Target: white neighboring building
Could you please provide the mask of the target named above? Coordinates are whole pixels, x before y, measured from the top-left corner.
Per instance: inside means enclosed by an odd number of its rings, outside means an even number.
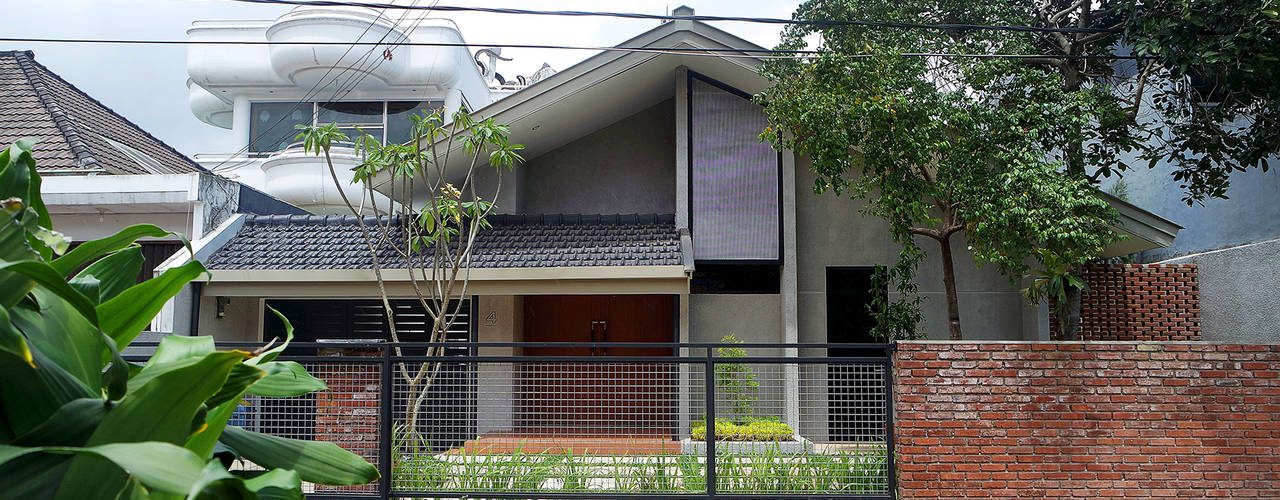
[[[465,47],[406,45],[410,43],[464,43],[458,27],[451,20],[422,17],[390,11],[384,14],[370,8],[304,6],[271,20],[197,20],[187,31],[192,41],[235,40],[259,40],[291,44],[223,45],[192,45],[188,51],[189,97],[192,112],[205,123],[232,130],[241,149],[235,153],[199,154],[195,159],[206,168],[258,188],[278,198],[317,214],[348,213],[322,160],[295,145],[296,125],[338,123],[352,136],[358,128],[385,141],[407,142],[410,138],[410,115],[426,109],[443,109],[446,117],[459,109],[474,110],[485,106],[511,90],[500,86],[491,91],[489,82],[495,78],[496,50],[482,49],[474,55]],[[359,162],[350,147],[332,150],[339,176]],[[345,190],[354,203],[368,205],[363,192],[353,186]],[[350,45],[355,40],[379,45]],[[334,42],[326,45],[296,42]],[[386,200],[379,195],[378,204],[385,206]]]

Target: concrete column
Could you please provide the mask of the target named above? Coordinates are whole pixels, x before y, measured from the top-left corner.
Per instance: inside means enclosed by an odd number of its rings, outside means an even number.
[[[462,93],[460,89],[456,88],[450,88],[445,95],[444,104],[444,117],[453,117],[451,116],[462,107]]]
[[[247,96],[242,94],[234,96],[233,105],[232,130],[237,144],[242,148],[247,148],[250,138],[250,126],[252,119],[250,106],[250,102]]]
[[[784,151],[782,155],[781,195],[782,211],[782,238],[781,313],[783,330],[782,341],[788,344],[798,343],[798,296],[795,179],[795,157],[791,151]],[[784,404],[785,410],[784,421],[800,433],[800,383],[799,366],[795,364],[784,365]],[[784,350],[784,357],[798,357],[798,349],[792,347]]]
[[[689,206],[689,150],[688,107],[689,103],[688,84],[688,69],[684,66],[678,66],[675,71],[675,122],[676,138],[675,167],[676,197],[675,218],[677,230],[689,228],[690,221]]]
[[[691,409],[690,392],[693,383],[701,383],[690,380],[693,374],[690,364],[683,363],[679,365],[679,389],[680,393],[678,408],[678,435],[682,437],[688,436],[690,429],[690,415]],[[679,342],[684,343],[690,342],[689,293],[682,293],[678,299],[679,330],[678,335]],[[692,355],[701,353],[691,353],[689,348],[681,348],[679,354],[682,358]]]
[[[510,364],[498,363],[486,363],[478,366],[477,380],[481,385],[477,391],[477,434],[495,431],[508,431],[514,428],[516,391],[517,378],[515,374],[517,367]],[[477,342],[512,342],[520,340],[521,323],[523,312],[521,296],[480,296],[477,301]],[[478,349],[481,356],[511,356],[517,354],[512,347],[486,347]]]

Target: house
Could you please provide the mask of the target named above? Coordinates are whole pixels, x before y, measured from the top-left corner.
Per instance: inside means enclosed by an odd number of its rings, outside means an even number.
[[[152,224],[176,234],[160,238],[144,238],[140,242],[145,260],[139,280],[152,278],[156,266],[183,247],[178,235],[193,240],[203,237],[234,213],[305,213],[245,185],[217,176],[107,107],[36,61],[31,51],[5,51],[0,54],[0,144],[6,145],[25,137],[38,139],[33,149],[42,178],[43,198],[59,231],[73,238],[74,243],[105,237],[133,224]],[[189,290],[163,311],[152,329],[165,332],[185,332],[190,324],[190,294]]]
[[[618,45],[627,47],[709,49],[714,52],[603,52],[486,105],[471,101],[475,115],[510,125],[511,142],[526,144],[525,159],[505,187],[492,230],[484,232],[471,274],[468,316],[453,338],[501,342],[716,342],[729,333],[750,343],[866,342],[866,309],[873,267],[893,263],[898,251],[881,219],[859,215],[856,201],[813,194],[807,159],[760,143],[757,136],[766,123],[762,111],[749,97],[769,84],[758,72],[757,45],[699,21],[680,19],[661,24]],[[302,340],[386,337],[370,260],[353,217],[321,214],[308,216],[237,215],[197,243],[197,254],[213,271],[200,303],[198,333],[222,339],[259,341],[280,335],[280,324],[264,312],[269,305],[290,315]],[[964,329],[976,338],[1004,340],[1047,339],[1047,309],[1031,305],[994,269],[961,264],[957,270]],[[794,367],[760,375],[771,411],[814,441],[847,439],[826,423],[833,420],[824,374],[806,374]],[[495,429],[541,413],[547,421],[523,421],[524,426],[594,425],[572,394],[546,408],[523,408],[504,397],[487,398],[476,411]],[[1117,203],[1126,240],[1107,252],[1116,256],[1170,244],[1179,227],[1133,205]],[[937,264],[927,259],[920,272],[928,337],[945,339],[943,288]],[[401,264],[389,255],[388,294],[404,300],[414,297]],[[613,414],[644,415],[643,402],[614,402]],[[626,377],[606,379],[606,386],[644,385]],[[959,262],[971,260],[962,240],[953,245]],[[811,352],[779,348],[766,354],[797,357]],[[544,351],[493,350],[531,357],[561,351]],[[486,376],[517,379],[526,374],[513,369]],[[405,317],[404,340],[413,340],[412,317]],[[633,351],[619,348],[592,354],[621,356]],[[251,110],[255,103],[237,99],[234,107]],[[413,301],[405,301],[403,311],[411,315]],[[694,14],[684,6],[675,15]]]
[[[1125,174],[1122,181],[1127,199],[1137,204],[1151,208],[1187,227],[1171,245],[1146,250],[1133,256],[1136,262],[1147,264],[1192,264],[1197,268],[1201,330],[1203,340],[1227,343],[1272,343],[1280,341],[1280,297],[1275,292],[1280,285],[1280,207],[1273,203],[1280,191],[1280,176],[1257,169],[1233,173],[1227,199],[1210,199],[1191,207],[1181,200],[1182,191],[1171,177],[1169,163],[1163,162],[1150,170],[1142,169]],[[1273,170],[1277,162],[1274,158],[1269,161]]]

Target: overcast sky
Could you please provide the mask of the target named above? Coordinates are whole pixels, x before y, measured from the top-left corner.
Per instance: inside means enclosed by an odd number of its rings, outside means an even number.
[[[40,63],[183,153],[231,152],[243,145],[234,144],[229,131],[202,123],[192,115],[187,104],[185,46],[160,45],[107,45],[35,43],[21,44],[0,42],[0,50],[32,50]],[[185,39],[185,31],[194,19],[272,19],[289,10],[288,6],[249,4],[227,0],[0,0],[5,17],[4,37],[77,38]],[[467,43],[506,43],[604,46],[615,45],[656,25],[658,21],[466,13],[447,13],[460,27]],[[440,4],[555,10],[600,10],[662,14],[685,3],[696,9],[697,14],[766,17],[789,17],[799,0],[693,0],[669,2],[641,0],[608,2],[580,0],[440,0]],[[588,51],[504,49],[504,56],[515,59],[501,64],[498,70],[507,75],[530,74],[546,62],[559,71],[594,54]],[[747,23],[716,23],[718,27],[763,46],[772,47],[777,43],[780,26]]]

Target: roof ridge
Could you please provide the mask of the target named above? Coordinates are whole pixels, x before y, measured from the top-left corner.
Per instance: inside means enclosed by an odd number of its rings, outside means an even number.
[[[674,214],[645,213],[619,214],[576,214],[553,213],[549,214],[492,214],[487,219],[496,226],[536,225],[628,225],[635,224],[674,225]],[[348,224],[356,222],[356,215],[296,215],[246,214],[245,224],[281,225],[298,224]],[[376,217],[369,215],[363,216],[364,220],[371,223],[379,219],[385,220],[389,217],[398,218],[398,215]]]
[[[209,173],[209,171],[186,155],[177,150],[162,140],[149,133],[148,131],[114,110],[47,67],[35,60],[33,51],[28,50],[24,51],[14,51],[14,56],[18,61],[29,81],[33,80],[30,64],[44,71],[38,74],[43,85],[43,74],[47,74],[57,79],[82,96],[120,120],[133,129],[188,163],[188,166],[199,172]],[[48,98],[68,122],[68,127],[74,129],[70,115],[61,110],[61,107],[51,95]],[[37,93],[51,115],[54,115],[54,110],[50,109],[41,89],[36,89]],[[122,139],[112,139],[136,149],[140,147]],[[79,138],[78,132],[76,132],[76,138],[82,148],[88,149]],[[86,153],[86,157],[93,158],[93,162],[97,163],[97,159]],[[58,121],[58,115],[53,118]],[[46,88],[43,92],[49,92]],[[60,130],[63,125],[59,124]],[[103,133],[98,134],[106,137]],[[75,150],[74,144],[71,149]]]
[[[53,120],[59,131],[63,136],[81,168],[96,168],[102,170],[107,169],[96,165],[98,161],[90,152],[88,146],[84,143],[69,116],[61,107],[47,87],[42,73],[36,70],[33,65],[52,73],[35,61],[31,51],[14,51],[12,55],[17,62],[28,82],[32,87],[38,99]]]

